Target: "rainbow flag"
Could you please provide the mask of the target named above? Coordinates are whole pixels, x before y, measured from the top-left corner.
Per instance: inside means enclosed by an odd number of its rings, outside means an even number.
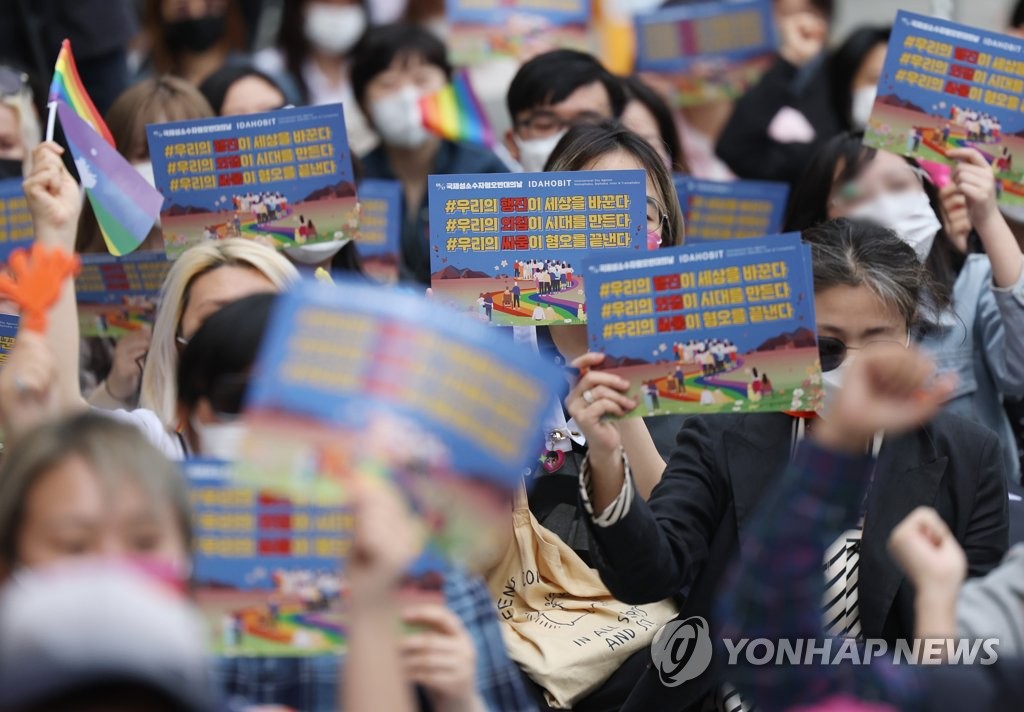
[[[457,71],[450,84],[434,94],[421,98],[420,103],[424,126],[432,132],[448,140],[472,142],[489,146],[494,146],[494,137],[486,116],[471,86],[467,72],[463,69]]]
[[[84,118],[62,100],[57,100],[56,110],[83,187],[92,206],[107,247],[111,254],[119,256],[132,252],[145,240],[160,214],[164,198],[128,161],[101,137]]]
[[[76,114],[89,125],[113,147],[115,142],[105,122],[86,91],[79,74],[71,49],[70,40],[64,39],[55,65],[54,74],[49,91],[49,102],[62,102],[73,109]]]

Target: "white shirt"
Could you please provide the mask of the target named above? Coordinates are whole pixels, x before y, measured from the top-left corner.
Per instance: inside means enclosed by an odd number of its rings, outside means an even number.
[[[111,411],[94,408],[95,412],[107,415],[121,422],[133,425],[138,428],[147,439],[152,444],[164,455],[169,459],[177,461],[185,460],[186,455],[182,441],[178,434],[169,432],[165,427],[155,412],[141,408],[130,411],[124,410],[117,410]]]

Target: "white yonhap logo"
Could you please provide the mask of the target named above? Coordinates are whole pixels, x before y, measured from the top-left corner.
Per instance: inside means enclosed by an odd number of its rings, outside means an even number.
[[[652,660],[658,671],[662,684],[668,687],[675,687],[698,677],[706,671],[710,664],[713,648],[707,620],[699,616],[695,616],[682,620],[674,620],[665,625],[655,637],[651,649]]]

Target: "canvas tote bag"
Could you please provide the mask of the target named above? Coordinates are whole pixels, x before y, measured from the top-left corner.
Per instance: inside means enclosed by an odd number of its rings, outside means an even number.
[[[548,706],[565,710],[598,688],[632,654],[651,643],[656,632],[677,614],[676,604],[669,600],[634,607],[616,600],[602,583],[596,570],[588,567],[571,548],[537,522],[528,507],[525,489],[521,488],[516,497],[513,514],[513,537],[506,553],[488,577],[488,584],[495,599],[507,650],[511,658],[539,685],[545,689]]]

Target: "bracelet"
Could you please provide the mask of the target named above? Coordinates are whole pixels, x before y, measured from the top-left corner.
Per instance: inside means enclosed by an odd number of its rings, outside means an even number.
[[[122,398],[113,393],[109,385],[109,380],[105,378],[103,384],[104,389],[111,398],[120,403],[125,404],[129,404],[129,398],[132,398],[133,394],[126,398]]]

